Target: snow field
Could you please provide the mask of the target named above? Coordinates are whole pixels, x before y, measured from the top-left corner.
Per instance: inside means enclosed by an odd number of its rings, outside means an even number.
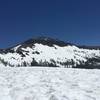
[[[100,70],[93,69],[91,70],[81,69],[63,68],[53,68],[35,67],[26,67],[18,68],[0,67],[0,100],[100,100]]]

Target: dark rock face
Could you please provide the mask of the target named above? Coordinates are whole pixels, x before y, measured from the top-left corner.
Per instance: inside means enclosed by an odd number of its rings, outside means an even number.
[[[57,45],[63,47],[63,46],[72,45],[71,43],[66,43],[62,41],[55,39],[54,39],[47,37],[40,37],[38,38],[34,38],[24,42],[23,45],[32,45],[36,43],[40,43],[44,45],[47,45],[52,47],[53,45]]]
[[[99,49],[100,51],[100,46],[78,46],[79,48],[88,49],[93,49],[98,50]]]

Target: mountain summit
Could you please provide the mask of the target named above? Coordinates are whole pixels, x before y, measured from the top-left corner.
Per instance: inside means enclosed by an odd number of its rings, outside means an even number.
[[[57,39],[55,39],[48,37],[36,37],[38,38],[33,38],[28,40],[23,43],[25,45],[31,45],[29,44],[33,45],[35,43],[40,43],[44,45],[53,46],[54,45],[63,46],[61,47],[68,45],[72,45],[70,43],[66,43]]]
[[[93,47],[81,46],[77,46],[73,44],[64,42],[57,39],[53,39],[48,37],[39,37],[37,38],[33,38],[26,41],[20,44],[10,48],[2,50],[0,50],[0,64],[2,64],[6,66],[16,67],[25,66],[37,66],[60,67],[65,67],[82,68],[100,68],[100,51],[98,47]]]

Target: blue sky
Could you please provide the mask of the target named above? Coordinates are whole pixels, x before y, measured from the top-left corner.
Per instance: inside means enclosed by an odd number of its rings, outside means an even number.
[[[100,45],[100,1],[98,0],[1,0],[0,3],[0,48],[4,48],[9,47],[16,44],[17,43],[23,42],[23,41],[33,37],[40,36],[47,36],[70,42],[83,45]]]

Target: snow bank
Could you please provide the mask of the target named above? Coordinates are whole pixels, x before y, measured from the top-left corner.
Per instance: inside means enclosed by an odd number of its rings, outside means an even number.
[[[0,100],[100,100],[100,70],[95,70],[77,69],[73,69],[55,68],[42,68],[38,67],[32,68],[31,67],[25,68],[8,68],[0,67]]]

